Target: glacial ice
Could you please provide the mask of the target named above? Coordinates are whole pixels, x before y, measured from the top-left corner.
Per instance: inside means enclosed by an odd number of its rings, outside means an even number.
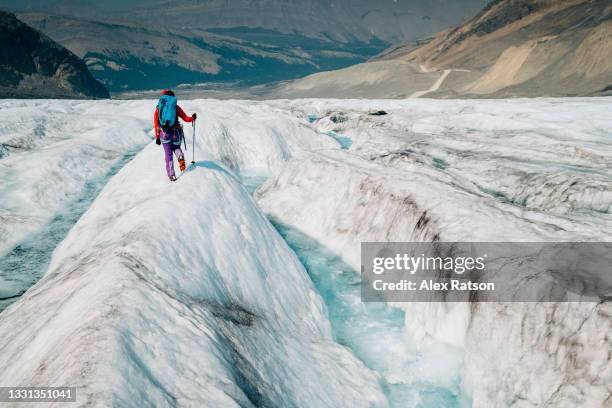
[[[418,240],[497,241],[609,241],[611,237],[612,98],[485,101],[376,101],[370,100],[224,101],[204,100],[179,102],[187,112],[198,111],[196,163],[176,184],[166,182],[159,147],[150,144],[116,173],[56,249],[47,272],[42,279],[0,315],[0,384],[73,385],[80,387],[81,404],[135,406],[466,406],[602,406],[609,397],[612,369],[609,359],[612,314],[609,303],[494,304],[430,303],[385,305],[363,304],[358,295],[360,241]],[[0,104],[0,116],[11,117],[14,124],[3,121],[2,147],[14,142],[29,149],[3,148],[0,169],[22,181],[1,185],[2,211],[29,210],[13,224],[2,224],[3,231],[19,230],[20,235],[2,234],[0,260],[15,246],[44,231],[55,216],[70,207],[70,197],[82,194],[85,181],[104,176],[124,155],[150,138],[152,101],[11,101]],[[352,144],[343,150],[330,134],[345,136]],[[49,171],[29,172],[35,156]],[[121,117],[125,128],[108,128],[110,117]],[[189,151],[186,158],[191,159],[191,128],[186,127]],[[95,154],[104,147],[115,153],[100,158]],[[381,117],[366,114],[383,108],[388,114]],[[69,119],[80,114],[90,119],[87,123]],[[81,174],[75,172],[75,163],[87,166]],[[62,183],[44,177],[51,171]],[[74,135],[68,141],[56,140],[64,134]]]
[[[82,404],[126,406],[387,406],[375,373],[366,367],[345,348],[333,342],[325,308],[298,260],[253,202],[248,192],[228,169],[203,159],[176,183],[171,185],[162,174],[159,148],[151,144],[114,176],[55,252],[48,271],[42,280],[0,315],[0,349],[0,384],[70,384],[78,387]]]
[[[117,169],[148,141],[147,132],[151,128],[150,123],[139,118],[140,107],[132,103],[121,108],[115,104],[101,101],[97,104],[74,102],[51,103],[47,101],[2,101],[0,105],[0,223],[0,311],[46,272],[53,250],[93,200],[101,188]]]
[[[457,348],[443,344],[433,344],[426,350],[420,349],[405,335],[405,314],[403,310],[383,303],[365,303],[360,300],[359,273],[343,262],[340,257],[293,228],[280,224],[275,225],[290,245],[306,268],[314,284],[326,303],[333,334],[336,341],[349,347],[355,355],[369,367],[381,374],[383,388],[391,407],[455,407],[466,402],[466,398],[459,388],[459,368],[462,363],[462,354]]]
[[[316,152],[300,160],[292,160],[257,190],[257,201],[264,211],[278,223],[289,225],[337,255],[358,271],[360,241],[416,241],[437,239],[447,241],[609,241],[612,237],[610,210],[612,203],[612,119],[606,112],[612,105],[611,98],[597,99],[477,101],[295,101],[289,106],[297,112],[318,117],[312,124],[320,131],[335,131],[349,136],[354,141],[349,153],[338,151]],[[430,350],[433,344],[445,343],[463,348],[464,362],[458,374],[451,365],[445,370],[447,376],[459,375],[473,406],[602,406],[609,402],[609,385],[612,381],[612,365],[607,356],[612,348],[608,335],[612,321],[609,302],[594,303],[475,304],[417,303],[396,305],[405,311],[405,336],[423,350]],[[372,117],[365,113],[377,106],[390,113],[384,117]],[[330,117],[342,115],[343,121],[331,121]]]
[[[3,221],[0,231],[0,255],[4,254],[28,235],[37,231],[81,194],[87,181],[103,176],[128,152],[141,148],[150,139],[146,136],[152,126],[142,118],[141,107],[133,103],[121,106],[108,102],[101,101],[95,104],[85,102],[11,101],[0,101],[0,145],[2,149],[0,156],[0,176],[2,180],[0,187],[0,212]]]

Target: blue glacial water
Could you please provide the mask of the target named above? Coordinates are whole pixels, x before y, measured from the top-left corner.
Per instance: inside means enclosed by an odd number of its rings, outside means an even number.
[[[335,339],[339,343],[349,348],[365,365],[379,373],[381,377],[381,385],[387,396],[391,407],[398,408],[418,407],[423,408],[453,408],[470,406],[470,401],[460,394],[458,368],[461,364],[462,356],[460,351],[446,346],[440,346],[424,353],[415,349],[410,343],[405,331],[405,322],[406,316],[404,310],[381,303],[365,303],[360,300],[360,275],[341,259],[322,246],[316,241],[290,227],[273,222],[279,232],[297,255],[309,274],[315,286],[326,304]]]
[[[342,150],[348,150],[352,145],[352,139],[346,136],[339,135],[335,132],[333,131],[329,131],[325,133],[325,134],[336,140],[339,144]]]
[[[342,150],[348,150],[352,145],[352,139],[346,136],[340,135],[333,131],[328,131],[323,133],[332,138],[338,142]],[[314,114],[308,114],[307,117],[309,123],[312,124],[321,118]]]
[[[110,169],[104,176],[88,181],[79,197],[68,205],[61,213],[57,214],[45,228],[14,248],[4,256],[0,258],[0,312],[14,302],[43,276],[49,265],[53,251],[95,199],[109,179],[114,175],[135,156],[136,150],[126,154],[114,165]]]

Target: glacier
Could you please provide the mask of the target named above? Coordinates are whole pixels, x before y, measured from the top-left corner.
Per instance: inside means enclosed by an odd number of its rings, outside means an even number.
[[[359,242],[373,241],[610,241],[612,229],[612,137],[611,98],[496,100],[374,100],[180,101],[186,112],[198,111],[195,164],[173,185],[165,179],[161,149],[150,144],[154,101],[3,101],[0,171],[4,181],[0,189],[0,274],[19,281],[18,286],[0,279],[0,294],[13,294],[40,278],[29,271],[3,271],[18,247],[33,247],[46,258],[35,266],[45,275],[0,315],[0,385],[70,385],[79,387],[79,405],[157,406],[460,407],[604,406],[610,402],[612,309],[609,303],[434,303],[364,304],[359,297]],[[54,218],[68,214],[61,228],[54,228]],[[191,129],[185,128],[191,160]]]
[[[601,108],[610,106],[610,99],[597,99],[474,101],[350,101],[293,101],[290,109],[318,119],[312,123],[320,132],[335,131],[354,140],[349,152],[336,151],[316,152],[300,160],[293,160],[273,176],[256,192],[259,205],[276,222],[291,226],[339,256],[355,270],[359,270],[359,243],[371,241],[527,241],[610,241],[612,230],[610,214],[612,185],[611,119]],[[461,389],[469,396],[473,407],[503,406],[540,407],[604,406],[609,403],[612,367],[608,357],[612,346],[608,335],[612,324],[609,300],[598,303],[406,303],[394,305],[405,311],[405,334],[424,354],[441,343],[462,348],[464,360],[461,366],[450,364],[443,369],[447,376],[460,376]],[[367,114],[381,107],[390,114],[382,117]]]
[[[323,304],[298,260],[258,208],[237,177],[226,168],[210,160],[200,160],[177,184],[169,184],[160,171],[160,149],[151,144],[114,176],[56,250],[46,275],[29,291],[2,313],[1,325],[0,383],[37,384],[74,383],[82,394],[81,404],[132,406],[288,406],[311,404],[315,406],[386,406],[377,375],[333,340]],[[254,159],[273,163],[274,154]]]
[[[0,104],[0,177],[3,181],[0,188],[0,311],[43,275],[48,266],[53,250],[78,218],[87,208],[109,178],[151,139],[147,135],[152,127],[148,121],[143,120],[139,105],[129,104],[124,106],[126,114],[115,104],[104,102],[92,104],[80,101],[56,103],[40,101],[11,101]]]

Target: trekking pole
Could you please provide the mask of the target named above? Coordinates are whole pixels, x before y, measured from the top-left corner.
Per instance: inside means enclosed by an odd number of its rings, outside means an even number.
[[[194,165],[195,165],[195,123],[196,125],[195,119],[192,123],[193,134],[192,143],[192,160],[191,164]]]

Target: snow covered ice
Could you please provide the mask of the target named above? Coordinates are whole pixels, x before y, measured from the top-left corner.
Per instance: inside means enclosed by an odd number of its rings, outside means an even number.
[[[147,133],[151,126],[137,106],[131,105],[120,107],[109,102],[87,103],[79,102],[17,101],[0,103],[0,221],[0,299],[11,298],[25,290],[45,272],[53,250],[116,169],[149,140]],[[8,303],[0,300],[0,311]]]
[[[494,101],[295,101],[290,108],[320,118],[312,124],[322,132],[332,130],[352,138],[353,144],[348,153],[340,151],[317,152],[289,163],[257,191],[258,203],[275,222],[288,225],[342,257],[344,261],[359,271],[359,243],[370,241],[573,241],[610,241],[612,230],[610,214],[612,185],[610,170],[612,165],[610,99],[540,100]],[[607,356],[610,351],[611,308],[609,302],[595,304],[525,304],[409,303],[397,305],[405,310],[405,336],[425,353],[441,342],[463,349],[464,360],[459,372],[454,372],[452,364],[436,369],[449,379],[456,375],[474,407],[513,405],[520,406],[603,406],[608,397],[612,368]],[[380,118],[365,114],[377,107],[391,113]],[[400,382],[409,382],[412,372],[405,370]]]
[[[187,112],[198,111],[196,165],[173,184],[165,178],[161,149],[151,144],[140,150],[151,137],[153,101],[3,101],[0,106],[2,120],[0,269],[20,245],[55,247],[44,277],[0,315],[0,385],[70,385],[79,387],[79,406],[285,406],[289,407],[390,406],[603,406],[609,398],[612,364],[609,359],[612,310],[609,303],[517,304],[431,304],[363,305],[358,294],[360,241],[610,241],[612,194],[612,98],[485,101],[415,100],[178,101]],[[29,272],[0,270],[0,294],[16,294]],[[75,212],[73,229],[60,228],[55,241],[47,239],[55,217],[66,212]],[[70,203],[86,195],[86,210]],[[367,114],[379,109],[389,113],[382,117]],[[105,187],[87,189],[92,179]],[[192,129],[185,127],[189,143]]]
[[[4,312],[0,323],[2,372],[0,383],[39,384],[63,382],[77,385],[84,398],[99,405],[166,406],[297,406],[307,401],[314,406],[385,406],[376,375],[344,348],[333,342],[323,304],[297,259],[257,207],[246,190],[228,170],[210,161],[202,161],[176,184],[169,184],[159,170],[160,150],[151,144],[122,170],[110,182],[57,249],[46,276],[18,302]]]

